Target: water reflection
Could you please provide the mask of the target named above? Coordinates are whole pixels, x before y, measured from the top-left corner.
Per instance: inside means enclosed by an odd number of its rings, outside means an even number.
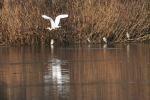
[[[45,93],[48,97],[51,90],[51,92],[54,92],[54,90],[57,94],[58,95],[62,97],[65,95],[65,96],[68,95],[69,91],[69,85],[64,86],[66,85],[62,85],[70,82],[69,72],[68,74],[69,70],[68,69],[64,69],[62,66],[63,64],[64,66],[67,61],[63,61],[63,63],[61,60],[54,58],[50,57],[48,60],[48,62],[52,62],[48,64],[46,74],[44,76],[45,89]]]
[[[140,44],[136,43],[128,44],[107,44],[107,48],[102,45],[94,45],[90,44],[90,46],[86,45],[82,45],[60,46],[55,45],[52,47],[41,46],[39,47],[35,46],[17,47],[0,47],[0,100],[62,100],[66,99],[71,100],[111,100],[149,100],[150,86],[150,43],[142,43]]]
[[[104,49],[107,48],[107,44],[105,44],[107,43],[103,44],[103,47]]]

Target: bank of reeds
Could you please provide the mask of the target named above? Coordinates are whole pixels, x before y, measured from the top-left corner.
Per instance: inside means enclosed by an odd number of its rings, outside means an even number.
[[[53,2],[48,2],[49,0],[40,5],[36,2],[32,3],[32,5],[27,2],[22,2],[14,3],[17,5],[10,5],[9,2],[4,2],[4,7],[0,11],[0,45],[27,45],[38,44],[36,45],[45,44],[49,44],[51,38],[55,39],[56,43],[87,43],[86,38],[90,36],[92,43],[101,43],[103,36],[107,37],[109,42],[124,42],[128,41],[126,37],[126,32],[129,32],[131,35],[131,39],[136,42],[138,41],[142,42],[143,41],[150,41],[150,1],[148,0],[105,0],[107,1],[101,0],[60,0]],[[54,19],[57,15],[62,14],[68,14],[69,16],[68,18],[62,19],[60,25],[62,26],[59,29],[50,31],[45,28],[50,25],[50,21],[46,20],[41,17],[42,14],[46,14]]]

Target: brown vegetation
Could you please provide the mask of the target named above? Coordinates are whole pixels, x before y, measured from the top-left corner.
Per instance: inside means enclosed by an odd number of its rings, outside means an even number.
[[[4,0],[4,2],[0,5],[4,5],[0,11],[0,45],[16,45],[49,44],[51,38],[54,38],[57,43],[87,43],[86,37],[91,37],[92,43],[102,43],[102,36],[106,36],[110,42],[124,42],[128,40],[125,36],[126,32],[130,33],[132,37],[131,38],[135,41],[145,41],[150,40],[150,1],[148,0],[90,0],[73,0],[75,1],[69,0],[52,0],[50,3],[50,0],[38,2],[36,0],[32,0],[32,2],[12,0],[14,3],[10,3]],[[54,19],[57,15],[62,14],[68,14],[69,17],[61,20],[61,28],[52,31],[46,30],[46,26],[50,26],[50,21],[46,20],[41,17],[42,14],[46,14]]]

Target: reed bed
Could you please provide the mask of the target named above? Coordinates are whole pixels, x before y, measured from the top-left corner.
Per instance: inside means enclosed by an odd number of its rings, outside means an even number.
[[[150,1],[148,0],[104,0],[64,0],[52,0],[50,3],[50,0],[45,1],[40,4],[36,1],[32,0],[32,2],[22,1],[16,1],[13,5],[5,0],[4,5],[0,11],[0,45],[34,45],[49,44],[51,39],[55,39],[56,43],[60,44],[63,43],[67,44],[78,43],[87,43],[87,37],[90,37],[92,43],[102,43],[102,37],[104,36],[108,38],[108,42],[125,42],[130,41],[126,37],[126,32],[130,33],[131,35],[132,42],[141,42],[150,40]],[[50,31],[45,28],[50,25],[50,21],[46,20],[41,17],[42,14],[46,14],[54,19],[57,15],[62,14],[68,14],[69,16],[68,18],[62,19],[60,25],[62,26],[59,29]]]

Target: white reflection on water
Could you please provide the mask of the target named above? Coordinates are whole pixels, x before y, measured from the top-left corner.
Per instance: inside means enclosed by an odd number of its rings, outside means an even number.
[[[129,60],[129,56],[130,48],[130,44],[128,43],[126,47],[127,47],[127,56]]]
[[[53,59],[52,62],[52,75],[53,83],[56,84],[62,84],[62,79],[61,66],[61,61],[58,59]]]
[[[62,67],[62,65],[65,65],[67,61],[64,61],[54,58],[52,54],[50,58],[49,56],[48,62],[52,62],[48,64],[46,72],[44,76],[45,90],[45,95],[49,96],[51,93],[55,93],[60,96],[64,98],[66,98],[66,94],[67,96],[69,92],[69,85],[66,84],[70,82],[69,71],[69,70]]]
[[[103,48],[106,49],[107,48],[107,44],[103,44]]]

